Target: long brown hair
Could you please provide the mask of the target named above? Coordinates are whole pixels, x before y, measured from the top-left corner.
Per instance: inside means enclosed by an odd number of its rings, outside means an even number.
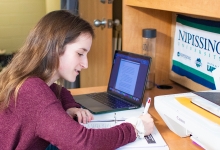
[[[19,89],[22,84],[28,77],[35,76],[40,78],[47,83],[58,68],[59,64],[59,56],[63,54],[65,45],[76,40],[81,33],[87,33],[94,37],[94,32],[91,25],[86,21],[82,19],[78,16],[76,16],[65,10],[57,10],[49,13],[42,18],[33,29],[29,34],[24,44],[15,55],[10,63],[4,68],[0,74],[0,105],[1,109],[7,107],[11,98],[13,97],[16,99]]]

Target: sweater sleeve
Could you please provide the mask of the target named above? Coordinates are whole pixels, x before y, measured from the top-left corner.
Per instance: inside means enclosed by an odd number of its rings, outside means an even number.
[[[77,122],[73,120],[69,117],[58,103],[53,103],[45,108],[37,119],[36,134],[43,139],[51,143],[56,146],[60,149],[68,149],[75,150],[73,149],[79,150],[77,149],[90,150],[92,149],[97,150],[112,150],[124,145],[135,140],[136,136],[132,125],[128,123],[124,123],[109,129],[87,129]]]
[[[51,143],[56,146],[60,149],[64,149],[79,150],[77,149],[90,150],[92,149],[97,150],[112,150],[124,145],[130,142],[133,142],[136,138],[135,132],[133,126],[128,123],[124,123],[120,125],[113,127],[109,129],[87,129],[82,125],[72,119],[65,111],[60,101],[56,97],[49,87],[44,83],[37,80],[37,81],[24,84],[20,92],[20,97],[26,97],[29,101],[27,106],[26,102],[23,106],[31,108],[29,113],[24,116],[29,117],[24,120],[34,120],[31,126],[35,126],[35,135]],[[28,88],[34,85],[35,89],[33,93],[33,88]],[[35,118],[29,118],[33,116]]]
[[[70,92],[70,90],[69,92],[66,88],[62,87],[61,90],[60,95],[60,99],[63,107],[65,111],[66,110],[69,108],[71,108],[75,107],[79,108],[82,106],[76,102],[75,101],[73,98],[73,97]],[[52,91],[56,94],[58,93],[57,86],[60,86],[58,85],[54,83],[53,83],[50,87]]]

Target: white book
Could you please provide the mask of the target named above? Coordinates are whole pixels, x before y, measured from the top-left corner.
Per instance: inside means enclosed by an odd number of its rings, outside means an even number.
[[[194,96],[189,97],[191,98],[191,102],[210,112],[215,115],[219,117],[220,117],[220,91],[218,90],[211,90],[213,91],[197,92],[193,92]]]

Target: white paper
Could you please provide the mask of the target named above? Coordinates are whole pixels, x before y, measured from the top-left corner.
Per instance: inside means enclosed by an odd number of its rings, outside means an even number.
[[[102,114],[94,115],[94,122],[91,122],[87,124],[81,124],[83,125],[87,128],[91,129],[110,128],[116,125],[118,125],[124,122],[125,121],[117,121],[115,124],[115,121],[109,121],[115,119],[117,120],[124,119],[132,117],[137,117],[141,115],[144,111],[144,107],[140,107],[142,108],[132,110],[118,111],[119,112],[106,113]],[[150,150],[169,150],[169,148],[167,145],[159,132],[155,126],[153,133],[147,138],[140,139],[138,138],[133,142],[123,146],[117,149],[118,150],[126,149],[127,150],[145,149]],[[153,143],[149,142],[149,141],[154,141]],[[150,139],[152,138],[153,140]],[[148,138],[148,142],[147,141]]]
[[[114,122],[92,122],[85,124],[83,124],[86,128],[91,129],[97,129],[110,128],[116,125],[118,125],[122,123],[122,121],[116,123]]]
[[[216,69],[212,71],[213,76],[216,88],[216,90],[220,90],[220,67],[216,68]]]
[[[145,149],[149,150],[153,149],[158,150],[169,150],[169,148],[160,134],[156,127],[155,126],[153,133],[147,137],[145,138],[140,139],[138,138],[133,142],[123,146],[117,149],[117,150],[130,149],[135,149],[133,150],[140,149]],[[115,125],[115,122],[91,122],[87,124],[83,124],[86,128],[91,129],[91,128],[93,129],[110,128],[116,125],[118,125],[123,122],[117,122]],[[151,142],[148,142],[149,141]]]
[[[159,150],[169,150],[169,148],[160,134],[156,127],[155,127],[153,132],[152,134],[148,136],[148,140],[147,140],[147,138],[140,139],[138,138],[133,142],[123,146],[117,149],[118,150],[127,149],[125,150],[130,149],[144,149],[148,150],[152,149]],[[149,138],[153,138],[152,139],[149,140],[149,139]],[[149,141],[152,141],[154,142],[147,142]]]

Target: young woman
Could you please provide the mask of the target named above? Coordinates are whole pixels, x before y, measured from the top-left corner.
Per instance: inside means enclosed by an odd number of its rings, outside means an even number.
[[[75,149],[99,149],[112,150],[135,140],[138,135],[142,132],[146,135],[152,133],[154,124],[150,114],[142,115],[135,120],[107,129],[88,129],[79,124],[88,122],[92,120],[93,116],[88,110],[82,109],[74,100],[68,90],[54,83],[55,81],[59,82],[63,79],[74,82],[80,71],[88,67],[87,55],[90,49],[94,35],[93,29],[89,23],[79,17],[73,15],[67,11],[61,10],[49,13],[42,18],[31,32],[23,46],[16,54],[6,68],[0,73],[0,149],[9,150],[15,149],[20,150],[30,149],[33,150],[45,149],[50,143],[57,146],[60,149],[72,150]],[[78,116],[78,122],[71,118]],[[140,129],[140,125],[144,128]]]

